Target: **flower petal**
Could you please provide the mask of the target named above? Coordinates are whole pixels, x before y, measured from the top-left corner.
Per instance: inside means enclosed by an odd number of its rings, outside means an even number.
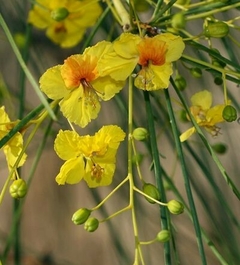
[[[60,185],[64,185],[65,183],[70,184],[75,184],[79,182],[83,177],[85,174],[84,166],[85,167],[84,161],[82,156],[75,158],[66,161],[62,166],[59,173],[56,177],[56,182]]]
[[[195,106],[199,106],[204,110],[206,110],[210,108],[212,104],[212,95],[209,91],[205,90],[199,92],[194,94],[191,98],[192,105]]]
[[[21,134],[21,133],[17,132],[11,139],[3,148],[6,158],[8,165],[9,169],[13,168],[13,167],[19,156],[22,151],[23,147],[23,138]],[[23,155],[17,166],[18,167],[22,166],[26,160],[26,154],[23,154]]]
[[[67,130],[66,131],[60,130],[54,142],[54,149],[57,154],[61,159],[66,160],[67,160],[78,157],[80,154],[80,147],[79,142],[81,141],[82,137],[78,135],[75,131],[71,131]]]
[[[50,16],[49,11],[48,9],[36,4],[32,10],[30,10],[28,18],[28,22],[32,24],[36,27],[40,29],[44,29],[46,28],[53,23],[53,21]],[[48,6],[47,1],[44,1],[43,6],[46,7]],[[38,2],[40,2],[39,0]]]
[[[5,107],[3,106],[1,107],[0,108],[0,130],[5,131],[7,130],[7,126],[3,123],[9,123],[10,121],[10,120],[7,113],[5,111]]]
[[[171,64],[167,64],[169,63],[159,66],[150,64],[148,67],[143,67],[140,71],[135,79],[134,83],[136,87],[144,90],[151,91],[155,90],[164,89],[168,87],[169,86],[169,82],[170,76],[172,73],[172,68]]]
[[[180,141],[183,142],[189,138],[194,132],[195,134],[195,130],[196,131],[194,127],[193,127],[189,129],[180,135]]]
[[[87,183],[87,185],[91,188],[93,188],[101,186],[106,186],[111,184],[115,170],[115,164],[98,164],[99,168],[101,168],[102,169],[101,174],[102,172],[101,176],[97,176],[97,177],[92,174],[93,164],[89,161],[86,166],[86,174],[84,175],[84,179]]]
[[[100,41],[95,45],[91,47],[86,48],[84,52],[84,56],[86,54],[90,55],[94,57],[97,57],[99,61],[109,50],[112,50],[112,43],[107,41]]]
[[[164,41],[167,43],[166,63],[172,62],[177,60],[180,58],[185,47],[185,45],[181,37],[179,36],[174,35],[170,33],[164,33],[162,34],[156,35],[154,38]]]
[[[117,81],[108,76],[103,76],[105,77],[100,77],[93,81],[91,83],[94,89],[98,92],[98,96],[103,100],[106,101],[110,99],[124,87],[125,81]]]
[[[98,96],[93,89],[90,88],[88,89],[81,86],[80,87],[74,90],[69,94],[59,103],[60,107],[61,110],[63,114],[69,121],[74,123],[80,126],[81,127],[85,127],[91,120],[96,118],[97,117],[100,110],[100,105]]]
[[[60,72],[61,66],[62,65],[58,65],[48,69],[41,77],[39,81],[40,83],[40,88],[49,98],[54,99],[60,99],[64,97],[70,93],[69,89],[68,91],[65,85]]]
[[[107,143],[110,148],[116,149],[119,147],[120,141],[123,141],[126,135],[120,127],[113,125],[109,125],[107,126],[103,126],[94,136],[98,143],[99,142]]]
[[[218,123],[225,121],[223,118],[222,114],[223,110],[225,107],[225,105],[217,105],[213,107],[208,110],[206,114],[206,120],[208,121],[208,125],[213,126]]]
[[[140,36],[129,33],[123,33],[119,39],[115,40],[113,44],[113,48],[109,49],[108,51],[99,62],[98,67],[99,65],[99,70],[100,76],[110,75],[113,79],[117,80],[126,80],[133,71],[137,64],[139,55],[138,56],[137,45],[141,40]]]

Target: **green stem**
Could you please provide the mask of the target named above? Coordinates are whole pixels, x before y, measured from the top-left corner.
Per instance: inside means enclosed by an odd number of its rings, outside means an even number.
[[[91,209],[91,211],[94,211],[100,208],[113,194],[125,183],[129,180],[128,175],[124,180],[113,189],[101,202],[96,206]]]
[[[143,265],[144,265],[144,262],[142,256],[140,243],[138,235],[138,231],[137,220],[135,210],[136,212],[134,201],[134,182],[133,178],[132,159],[132,144],[133,138],[132,140],[133,124],[133,86],[132,77],[129,77],[129,90],[128,97],[129,95],[128,102],[128,167],[129,187],[129,204],[131,207],[132,221],[135,240],[135,257],[134,264],[138,264],[139,262],[139,256],[142,260]]]
[[[170,8],[174,5],[177,0],[170,0],[161,10],[160,9],[156,15],[155,13],[155,16],[153,20],[152,19],[151,24],[157,23],[160,18],[164,16],[163,15],[166,11],[170,10]]]
[[[145,102],[148,121],[148,126],[149,130],[151,150],[153,159],[155,176],[156,180],[156,183],[161,195],[161,200],[162,202],[166,202],[166,198],[163,181],[162,174],[162,170],[159,157],[159,154],[157,142],[155,130],[154,121],[152,110],[151,102],[150,101],[149,92],[145,91],[144,92],[143,91],[144,95]],[[161,225],[163,230],[165,229],[169,230],[169,216],[166,207],[160,207],[160,211]],[[170,265],[171,263],[170,244],[171,243],[168,242],[164,243],[164,251],[165,263],[166,265]]]
[[[157,4],[154,10],[154,13],[153,13],[151,21],[154,21],[156,16],[157,16],[158,13],[163,3],[163,0],[158,0]]]
[[[101,15],[101,16],[98,20],[96,24],[90,33],[90,34],[87,35],[87,38],[83,45],[82,50],[83,51],[89,46],[93,38],[95,37],[96,33],[98,30],[104,19],[108,13],[110,9],[110,7],[108,6]]]
[[[203,265],[206,265],[207,263],[203,245],[201,230],[195,205],[191,189],[191,186],[189,178],[185,161],[183,153],[182,146],[180,142],[177,126],[174,114],[172,107],[171,100],[167,89],[164,90],[169,116],[170,121],[170,125],[171,124],[175,142],[177,151],[179,157],[183,175],[184,179],[185,187],[191,211],[192,218],[196,234],[199,249],[200,255],[202,262]]]
[[[15,265],[20,265],[21,263],[21,247],[20,226],[21,221],[20,214],[17,222],[15,222],[15,234],[13,247],[14,249],[14,259]],[[21,121],[24,115],[25,105],[25,86],[26,76],[24,71],[22,67],[20,70],[19,84],[20,88],[19,103],[19,112],[18,117]],[[30,32],[30,27],[32,27],[28,24],[27,23],[25,37],[26,41],[24,46],[22,58],[26,65],[28,60],[29,54]],[[15,199],[13,202],[14,202],[13,211],[13,218],[15,217],[21,206],[20,201]],[[19,177],[21,174],[21,170],[19,167],[18,171]]]
[[[229,264],[223,257],[219,252],[212,241],[210,239],[203,229],[202,227],[201,230],[202,236],[207,245],[208,245],[217,258],[221,264],[222,265],[229,265]],[[191,218],[191,212],[180,193],[178,189],[174,184],[170,177],[164,172],[164,175],[168,185],[169,185],[174,194],[184,205],[184,212],[186,212]]]
[[[27,196],[23,199],[22,199],[18,206],[19,206],[15,212],[14,213],[13,223],[11,229],[9,236],[4,249],[3,251],[2,260],[5,261],[9,252],[11,246],[13,241],[16,236],[16,228],[17,224],[19,221],[24,203],[24,202],[27,197]],[[27,183],[29,188],[33,177],[36,170],[37,166],[42,154],[44,148],[46,144],[46,142],[51,130],[53,122],[53,120],[51,119],[45,131],[42,141],[39,142],[41,143],[37,150],[35,158],[29,171],[28,181]]]
[[[240,78],[240,73],[235,72],[231,70],[226,69],[219,67],[215,66],[211,64],[195,58],[188,56],[183,54],[182,57],[183,59],[191,61],[204,66],[208,69],[211,69],[217,71],[221,73],[233,75]]]
[[[37,115],[44,109],[44,105],[41,105],[39,106],[33,110],[20,121],[11,131],[0,140],[0,148],[2,148],[10,139],[26,125]]]
[[[201,10],[200,8],[199,10],[201,13],[188,16],[186,19],[188,22],[188,20],[192,20],[200,18],[204,18],[212,15],[218,13],[233,9],[234,8],[236,8],[240,6],[240,3],[239,2],[231,5],[227,5],[222,7],[217,8],[213,8],[210,10],[206,12],[201,12]]]
[[[2,27],[6,35],[18,61],[22,68],[25,74],[32,86],[39,98],[42,103],[48,112],[52,119],[56,120],[56,117],[53,112],[49,105],[48,101],[46,100],[44,96],[40,90],[38,85],[33,76],[30,72],[22,57],[16,44],[15,43],[13,38],[9,30],[7,25],[4,20],[1,14],[0,15],[0,24]]]

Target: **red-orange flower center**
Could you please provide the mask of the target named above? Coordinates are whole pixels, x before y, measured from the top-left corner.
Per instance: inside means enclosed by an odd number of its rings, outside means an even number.
[[[144,38],[138,45],[139,57],[139,61],[138,63],[143,66],[147,66],[149,63],[150,62],[154,65],[163,65],[165,62],[165,57],[167,50],[167,46],[165,42],[157,39],[153,37],[154,38]]]
[[[87,84],[94,80],[97,76],[97,72],[96,68],[97,64],[97,58],[93,57],[89,55],[72,55],[65,60],[64,63],[61,68],[61,74],[65,84],[68,89],[71,89],[79,87],[83,82]]]
[[[57,23],[54,29],[54,31],[56,34],[65,33],[67,32],[67,30],[64,24],[62,23]]]

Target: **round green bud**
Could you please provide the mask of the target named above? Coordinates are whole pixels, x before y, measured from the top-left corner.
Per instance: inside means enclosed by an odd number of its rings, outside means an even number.
[[[14,40],[16,44],[19,49],[23,49],[25,46],[26,42],[26,38],[25,34],[24,34],[20,32],[17,33],[13,35],[14,39]]]
[[[95,217],[91,217],[85,222],[84,227],[84,229],[89,232],[95,232],[93,231],[97,230],[98,226],[99,226],[99,222],[98,219],[94,218]]]
[[[138,154],[132,156],[132,163],[134,164],[138,164],[136,163],[140,164],[141,163],[143,159],[143,155],[138,153]]]
[[[178,90],[182,91],[185,90],[185,89],[187,85],[186,79],[180,75],[177,75],[174,82],[175,82],[175,84],[178,89]]]
[[[223,154],[226,153],[227,149],[227,146],[225,144],[221,143],[217,143],[213,145],[212,146],[213,150],[217,153],[219,154]]]
[[[177,13],[173,15],[171,22],[172,27],[175,29],[183,29],[185,26],[186,22],[185,17],[183,13]]]
[[[64,7],[60,7],[62,8],[58,8],[52,11],[51,14],[51,18],[56,21],[61,21],[68,17],[69,13],[69,11]]]
[[[223,110],[222,115],[223,119],[228,122],[232,122],[236,120],[237,118],[237,113],[236,109],[232,106],[231,105],[227,105]]]
[[[88,219],[91,213],[91,210],[84,208],[82,208],[78,210],[73,214],[72,219],[73,223],[76,225],[80,225],[86,222]]]
[[[142,127],[137,127],[139,128],[134,129],[133,133],[133,137],[135,140],[142,141],[146,139],[148,135],[148,133],[147,129],[146,129]]]
[[[156,186],[152,185],[154,184],[148,183],[144,183],[143,187],[142,189],[145,194],[159,201],[161,196],[160,197],[160,193]],[[153,204],[155,203],[154,201],[146,197],[144,198],[149,202]]]
[[[157,234],[156,239],[156,240],[163,243],[169,241],[170,237],[170,231],[168,230],[162,230]]]
[[[196,67],[193,68],[192,67],[190,71],[192,75],[192,76],[196,78],[200,78],[202,75],[202,70],[200,68]]]
[[[223,84],[223,80],[222,77],[218,76],[217,75],[214,79],[214,83],[217,85],[222,85]]]
[[[208,23],[208,24],[204,29],[204,34],[206,37],[221,38],[222,38],[228,35],[229,31],[229,26],[225,23],[221,21],[217,21],[219,22],[212,22]]]
[[[16,199],[20,199],[24,197],[25,197],[25,196],[27,192],[27,186],[26,182],[22,179],[16,179],[18,180],[14,180],[12,184],[10,186],[9,190],[11,197],[15,198]]]
[[[167,204],[167,206],[169,210],[172,214],[176,214],[177,215],[183,213],[184,209],[184,205],[180,202],[176,200],[170,200]]]

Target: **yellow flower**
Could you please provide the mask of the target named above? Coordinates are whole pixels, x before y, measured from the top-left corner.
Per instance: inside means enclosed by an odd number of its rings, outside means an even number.
[[[12,169],[22,150],[23,146],[23,138],[21,133],[19,132],[18,132],[2,147],[5,154],[9,170],[11,170]],[[10,121],[10,120],[5,110],[4,106],[3,105],[0,109],[0,139],[1,139],[10,132],[10,131],[14,126],[15,123]],[[18,167],[22,166],[24,163],[26,159],[26,154],[24,154],[20,160],[19,164],[16,166]]]
[[[74,131],[60,131],[55,140],[54,148],[58,156],[62,159],[67,161],[62,166],[59,173],[56,178],[57,183],[60,185],[64,185],[65,183],[72,184],[77,184],[82,178],[86,181],[89,187],[93,188],[93,187],[110,185],[114,174],[116,161],[116,153],[120,143],[125,137],[125,133],[117,126],[110,125],[108,126],[104,126],[93,136],[80,136]]]
[[[216,136],[219,132],[220,128],[216,126],[216,124],[224,121],[223,116],[222,118],[222,113],[225,106],[224,104],[211,107],[212,105],[212,95],[209,91],[205,90],[202,91],[195,94],[191,97],[192,106],[190,108],[191,113],[199,126],[203,127],[210,133],[214,136]],[[182,142],[188,139],[192,134],[196,132],[196,131],[195,127],[193,127],[184,132],[180,137],[180,141]]]
[[[101,63],[103,66],[108,63],[108,70],[111,71],[111,77],[115,78],[119,78],[119,80],[124,80],[132,73],[137,64],[141,66],[141,70],[137,74],[135,80],[135,86],[141,89],[151,91],[166,88],[169,86],[169,80],[172,73],[172,62],[178,60],[181,56],[185,46],[181,37],[168,33],[163,33],[150,38],[146,36],[142,38],[140,36],[129,33],[123,33],[118,40],[116,40],[113,44],[114,51],[107,53]],[[106,66],[103,71],[107,71]]]
[[[64,48],[75,46],[76,44],[80,42],[87,28],[94,25],[97,19],[100,15],[102,11],[101,7],[96,1],[92,0],[36,0],[33,9],[29,13],[28,22],[40,29],[46,29],[46,35],[54,42]]]
[[[99,66],[98,64],[102,57],[108,50],[112,48],[112,44],[106,41],[102,41],[92,47],[86,49],[83,54],[72,55],[65,60],[63,65],[58,65],[47,70],[40,79],[40,88],[48,97],[54,100],[60,100],[60,108],[64,116],[70,121],[84,128],[91,120],[96,118],[100,110],[100,104],[99,100],[101,99],[105,101],[111,99],[115,94],[121,90],[124,85],[124,81],[117,81],[107,75],[104,76],[103,70],[101,68],[101,76],[99,72]]]

